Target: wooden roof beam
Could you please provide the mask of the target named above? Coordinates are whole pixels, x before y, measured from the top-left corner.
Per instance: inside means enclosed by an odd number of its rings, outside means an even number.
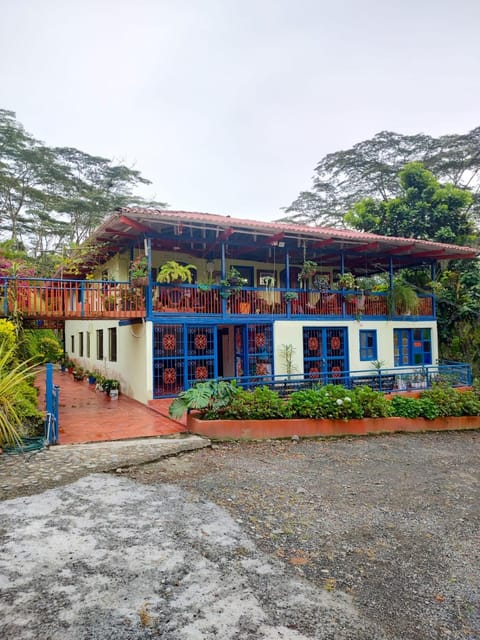
[[[415,248],[415,243],[411,243],[406,245],[389,250],[389,255],[394,255],[406,253],[410,252],[411,250]]]
[[[137,221],[130,218],[127,216],[123,215],[118,219],[121,223],[131,227],[137,231],[151,234],[155,233],[152,228],[146,226],[142,224]]]
[[[348,251],[354,252],[375,251],[379,249],[380,243],[378,242],[371,242],[373,243],[368,243],[360,246],[354,247],[350,247],[349,246]]]

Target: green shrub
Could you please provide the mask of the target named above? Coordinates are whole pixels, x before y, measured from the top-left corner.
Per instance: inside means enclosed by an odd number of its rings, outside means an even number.
[[[265,386],[257,387],[251,391],[241,389],[236,393],[231,402],[222,413],[222,417],[232,419],[265,419],[282,418],[286,417],[287,411],[287,406],[285,401],[281,398],[277,392]]]
[[[437,408],[439,416],[459,416],[464,415],[462,405],[462,393],[451,387],[443,383],[433,384],[431,389],[423,391],[420,398],[425,399],[430,399]]]
[[[364,417],[373,418],[392,416],[392,409],[391,402],[387,399],[383,393],[374,390],[368,386],[361,386],[354,389],[353,392],[355,400],[360,406]]]
[[[57,339],[54,332],[50,329],[36,329],[32,330],[24,330],[21,343],[21,357],[24,359],[35,359],[37,363],[58,362],[61,358],[63,353],[63,349],[60,343]]]
[[[465,391],[463,392],[458,392],[460,402],[461,402],[462,415],[468,416],[469,415],[480,415],[480,398],[475,392],[471,391]]]
[[[357,400],[354,392],[350,391],[339,385],[327,385],[322,387],[318,387],[306,390],[302,390],[292,393],[287,402],[287,406],[286,410],[289,416],[293,416],[305,418],[321,418],[340,419],[347,420],[353,418],[359,418],[363,417],[363,409]]]
[[[422,417],[428,419],[432,419],[437,418],[440,414],[438,408],[432,399],[424,397],[418,399],[399,396],[395,396],[391,402],[393,413],[396,417],[415,418]]]
[[[38,340],[39,355],[42,359],[43,363],[49,362],[53,363],[58,362],[61,358],[63,354],[63,350],[61,346],[56,338],[45,336]]]

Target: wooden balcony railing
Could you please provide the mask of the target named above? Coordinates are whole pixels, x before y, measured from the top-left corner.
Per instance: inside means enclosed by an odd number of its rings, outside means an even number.
[[[145,288],[132,287],[130,283],[119,283],[108,281],[71,280],[7,278],[2,280],[0,287],[0,315],[11,316],[18,313],[27,318],[68,318],[72,319],[87,318],[132,318],[145,316]]]
[[[232,291],[217,285],[175,285],[151,284],[152,303],[151,308],[154,316],[195,314],[225,318],[240,315],[271,316],[285,318],[309,317],[368,318],[407,317],[397,309],[390,315],[388,294],[384,292],[363,293],[357,292],[271,289],[246,287],[238,291]],[[7,317],[19,312],[24,318],[61,319],[102,318],[133,318],[146,317],[148,308],[146,304],[147,287],[137,287],[127,282],[51,279],[5,278],[0,281],[0,315]],[[433,295],[421,295],[416,313],[411,316],[434,318]]]

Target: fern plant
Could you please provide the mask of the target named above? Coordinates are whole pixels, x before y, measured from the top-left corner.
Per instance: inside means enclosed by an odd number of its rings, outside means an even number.
[[[217,417],[223,409],[227,407],[238,391],[235,382],[217,381],[208,381],[203,383],[199,383],[193,386],[189,389],[180,393],[173,401],[169,408],[169,415],[173,418],[178,419],[182,417],[187,410],[194,409],[199,410],[203,417],[210,419]]]
[[[192,269],[196,269],[195,265],[190,264],[186,265],[183,265],[174,260],[171,260],[164,263],[159,270],[157,277],[157,282],[164,283],[185,282],[192,283]]]

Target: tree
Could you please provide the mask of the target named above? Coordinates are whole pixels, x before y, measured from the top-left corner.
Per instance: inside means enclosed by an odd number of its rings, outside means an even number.
[[[328,154],[317,164],[313,178],[312,190],[300,193],[297,199],[285,210],[288,215],[283,220],[319,225],[342,226],[344,213],[360,200],[370,197],[378,201],[386,201],[399,195],[398,173],[406,163],[418,160],[442,182],[449,182],[455,187],[466,187],[474,194],[470,206],[473,217],[478,220],[480,213],[480,126],[468,133],[447,135],[436,138],[424,134],[406,135],[385,131],[378,133],[371,139],[358,143],[350,149]]]
[[[473,238],[474,229],[469,211],[473,198],[470,192],[450,184],[441,185],[434,175],[419,162],[413,162],[406,165],[399,173],[397,191],[399,195],[390,199],[376,200],[370,197],[362,200],[354,205],[344,218],[346,224],[360,230],[385,235],[417,238],[462,245]]]
[[[468,190],[456,187],[452,184],[441,184],[420,162],[411,162],[400,171],[398,178],[397,197],[384,200],[366,198],[355,204],[345,216],[346,224],[360,230],[387,235],[418,238],[457,244],[472,243],[474,230],[470,211],[473,196]],[[478,261],[453,261],[442,271],[437,268],[437,280],[434,286],[437,297],[437,314],[439,334],[440,355],[445,358],[470,362],[475,373],[480,374],[480,363],[477,356],[480,352],[480,265]],[[406,271],[403,277],[422,290],[431,279],[423,273]]]
[[[17,247],[27,242],[37,255],[47,251],[58,250],[66,244],[82,242],[109,212],[120,206],[136,205],[167,206],[159,202],[147,202],[132,192],[136,186],[150,183],[138,171],[99,156],[94,156],[71,147],[48,147],[30,135],[16,119],[14,111],[0,110],[0,222],[4,238],[7,234]]]

